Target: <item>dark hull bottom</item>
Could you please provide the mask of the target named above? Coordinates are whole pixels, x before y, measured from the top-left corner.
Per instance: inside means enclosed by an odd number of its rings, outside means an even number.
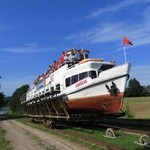
[[[76,99],[72,99],[66,102],[66,108],[68,113],[92,113],[109,114],[113,114],[119,112],[119,111],[122,107],[123,102],[122,101],[123,95],[124,95],[123,93],[119,93],[119,94],[111,96],[112,95],[107,95],[91,97]]]
[[[39,101],[38,103],[28,104],[25,105],[25,109],[27,110],[27,113],[30,117],[35,118],[47,118],[47,119],[51,118],[63,119],[67,119],[76,117],[76,119],[80,117],[84,118],[86,117],[90,118],[105,117],[105,118],[117,116],[118,113],[122,107],[123,101],[122,102],[123,94],[125,93],[120,93],[116,95],[107,95],[90,97],[77,99],[71,99],[67,101],[63,102],[59,101],[53,101],[49,100],[45,101]]]

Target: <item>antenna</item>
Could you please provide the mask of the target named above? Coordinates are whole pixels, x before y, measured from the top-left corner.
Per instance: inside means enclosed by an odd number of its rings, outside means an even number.
[[[83,44],[82,47],[82,52],[84,49],[83,48]]]

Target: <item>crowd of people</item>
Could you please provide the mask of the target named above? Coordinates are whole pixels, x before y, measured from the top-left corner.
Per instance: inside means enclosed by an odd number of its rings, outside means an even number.
[[[57,62],[55,59],[52,65],[49,65],[49,67],[47,71],[41,75],[38,76],[34,83],[36,83],[41,79],[45,77],[49,74],[53,72],[65,64],[69,64],[70,66],[79,62],[84,59],[83,52],[82,54],[83,50],[76,50],[72,49],[74,50],[70,50],[67,52],[62,51],[62,55],[61,56],[58,60]]]
[[[63,65],[67,63],[68,64],[75,64],[82,60],[84,58],[82,52],[82,50],[71,50],[73,51],[65,52],[63,51],[61,56],[58,61],[54,61],[53,65],[51,66],[55,69],[53,70],[56,70],[62,66]]]

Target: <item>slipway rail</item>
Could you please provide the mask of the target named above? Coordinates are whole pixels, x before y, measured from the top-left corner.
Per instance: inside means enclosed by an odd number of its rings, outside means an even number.
[[[79,134],[71,133],[67,131],[55,129],[53,130],[63,134],[73,137],[78,138],[78,139],[83,141],[86,142],[97,145],[101,147],[105,148],[109,150],[125,150],[125,149],[120,147],[113,144],[98,140],[95,139],[88,136],[83,136]]]
[[[106,149],[113,150],[121,150],[125,149],[125,148],[115,145],[114,144],[102,141],[100,139],[96,139],[89,135],[87,136],[81,134],[76,132],[72,132],[65,130],[65,128],[70,129],[73,127],[82,128],[83,130],[86,129],[90,129],[93,131],[101,131],[106,130],[105,135],[106,138],[112,138],[115,140],[116,138],[120,138],[119,134],[121,133],[118,131],[123,131],[132,134],[138,134],[139,138],[139,140],[137,137],[137,141],[132,144],[137,144],[144,147],[149,148],[150,148],[150,124],[150,120],[132,119],[134,120],[128,119],[103,119],[105,120],[98,121],[98,120],[90,122],[89,120],[80,120],[65,121],[51,122],[48,121],[48,122],[43,121],[45,127],[49,128],[49,127],[58,133],[61,133],[68,136],[77,138],[78,139],[82,141],[97,145],[101,147],[105,147]]]

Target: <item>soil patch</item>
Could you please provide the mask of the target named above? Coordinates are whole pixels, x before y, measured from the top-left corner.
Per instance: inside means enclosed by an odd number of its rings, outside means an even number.
[[[6,139],[10,141],[12,145],[13,149],[18,150],[57,150],[87,150],[87,148],[85,148],[79,145],[68,140],[45,132],[31,127],[23,124],[14,120],[7,120],[3,121],[0,121],[0,125],[5,131],[6,129]]]

